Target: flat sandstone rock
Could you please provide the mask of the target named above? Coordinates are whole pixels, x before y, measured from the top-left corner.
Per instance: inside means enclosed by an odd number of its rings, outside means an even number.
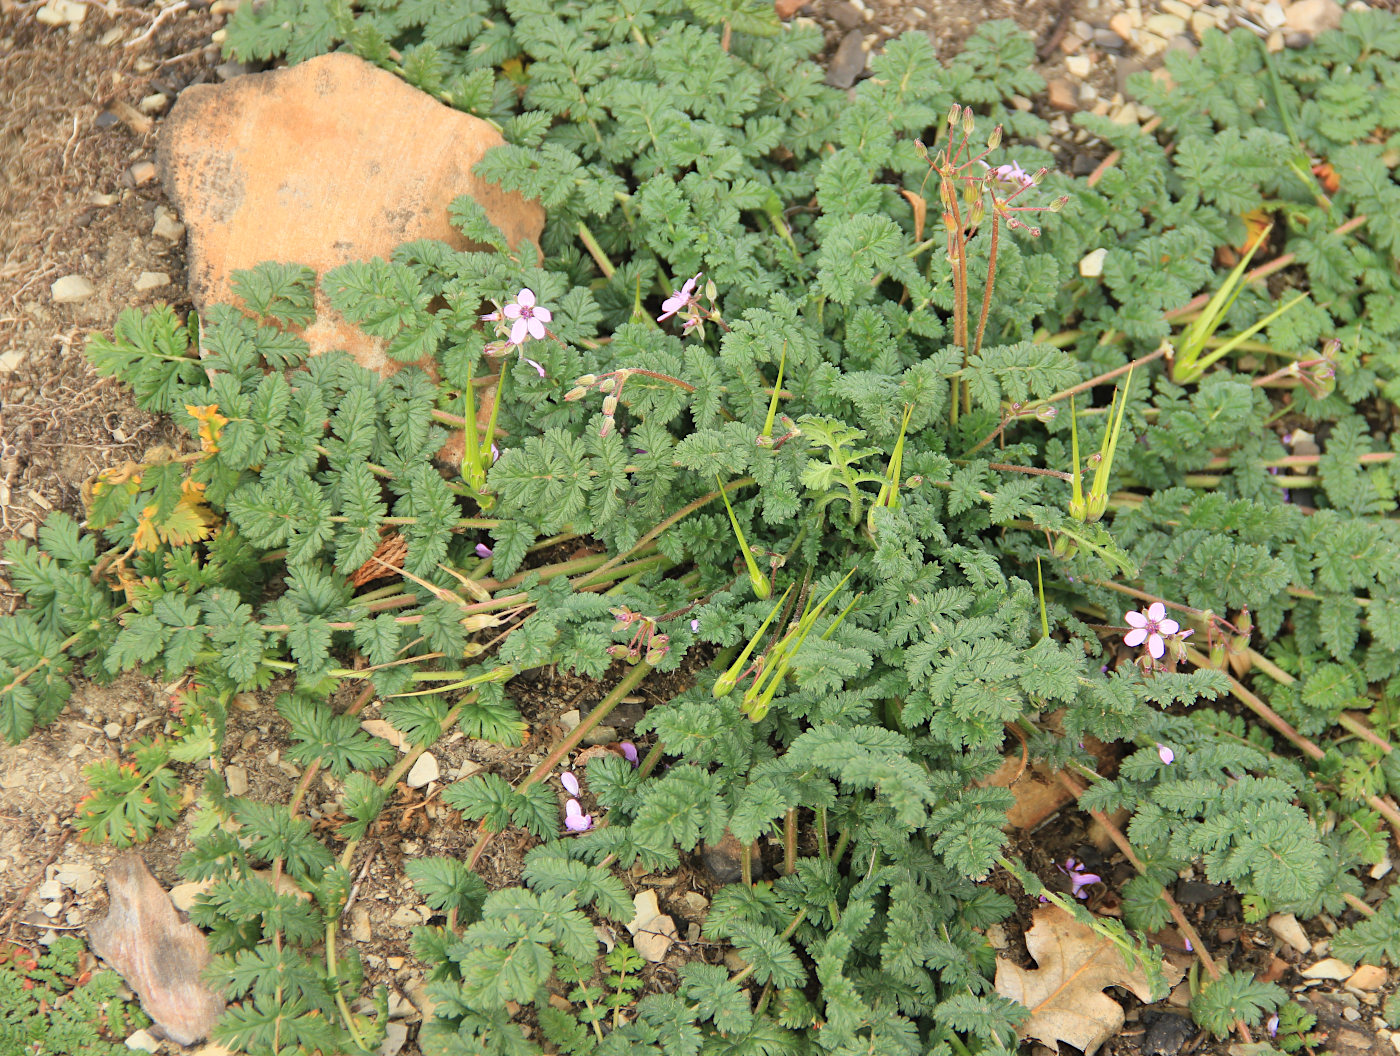
[[[105,877],[109,898],[108,916],[87,928],[90,948],[117,971],[139,997],[144,1010],[177,1044],[190,1045],[207,1035],[225,1006],[224,1000],[204,986],[200,975],[211,958],[206,937],[197,927],[180,919],[165,890],[149,871],[140,855],[130,852],[113,861]]]
[[[348,261],[387,258],[400,243],[421,238],[439,239],[459,248],[474,248],[448,222],[447,205],[460,194],[472,195],[514,248],[522,238],[538,244],[545,219],[541,206],[473,176],[470,169],[503,138],[487,122],[447,107],[385,71],[349,54],[328,54],[286,69],[236,78],[223,85],[195,85],[181,93],[163,128],[158,157],[163,182],[189,231],[189,288],[197,308],[232,301],[231,273],[268,260],[309,265],[320,275]],[[342,347],[370,369],[393,372],[381,339],[369,337],[345,321],[317,291],[318,317],[303,332],[314,354]]]

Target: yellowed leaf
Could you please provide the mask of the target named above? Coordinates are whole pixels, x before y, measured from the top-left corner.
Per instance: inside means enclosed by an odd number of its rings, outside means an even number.
[[[1102,992],[1108,986],[1124,987],[1146,1002],[1157,999],[1143,970],[1130,968],[1115,945],[1056,906],[1046,904],[1035,911],[1033,927],[1025,935],[1026,946],[1039,967],[1030,970],[998,957],[995,991],[1026,1006],[1033,1015],[1019,1030],[1021,1038],[1031,1037],[1053,1048],[1062,1040],[1091,1056],[1108,1038],[1117,1036],[1125,1021],[1122,1006]],[[1165,962],[1162,967],[1169,985],[1179,981],[1182,971]]]
[[[223,427],[230,420],[219,413],[219,406],[215,405],[185,405],[186,412],[199,423],[198,433],[202,450],[211,453],[219,451],[218,442]]]

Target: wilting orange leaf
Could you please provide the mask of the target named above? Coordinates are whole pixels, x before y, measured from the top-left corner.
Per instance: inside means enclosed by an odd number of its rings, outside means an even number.
[[[218,413],[218,404],[205,406],[195,405],[185,405],[185,411],[200,423],[198,432],[202,450],[212,453],[219,451],[218,442],[223,427],[230,420]]]
[[[927,202],[920,196],[906,189],[901,189],[900,193],[908,200],[912,208],[915,225],[914,237],[917,242],[922,240],[927,211]]]
[[[1246,227],[1246,236],[1242,243],[1235,247],[1240,254],[1247,253],[1261,238],[1273,222],[1268,213],[1262,209],[1256,209],[1240,215]]]
[[[1319,180],[1326,191],[1330,194],[1336,194],[1340,188],[1340,176],[1329,162],[1322,162],[1312,167],[1312,172]]]

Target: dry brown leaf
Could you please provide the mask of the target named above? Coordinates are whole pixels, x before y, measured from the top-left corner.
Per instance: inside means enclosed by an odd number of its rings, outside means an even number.
[[[1032,1037],[1053,1048],[1062,1040],[1091,1056],[1106,1040],[1118,1034],[1125,1020],[1121,1006],[1101,991],[1108,986],[1120,986],[1130,990],[1143,1001],[1155,1000],[1144,972],[1130,969],[1115,945],[1052,904],[1037,909],[1032,927],[1025,935],[1026,946],[1040,967],[1030,970],[998,957],[995,991],[1026,1006],[1033,1014],[1019,1030],[1020,1037]],[[1168,984],[1175,984],[1183,974],[1171,964],[1163,965]]]

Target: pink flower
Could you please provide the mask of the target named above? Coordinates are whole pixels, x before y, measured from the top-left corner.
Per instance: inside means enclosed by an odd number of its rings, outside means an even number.
[[[1081,865],[1073,858],[1068,858],[1062,866],[1056,866],[1069,877],[1071,884],[1071,892],[1074,897],[1082,900],[1088,897],[1084,889],[1095,883],[1102,882],[1099,875],[1081,871]]]
[[[693,304],[696,300],[695,290],[699,279],[703,276],[703,272],[696,274],[693,278],[686,280],[680,290],[663,301],[663,313],[657,317],[657,321],[661,322]]]
[[[624,756],[631,764],[634,768],[638,766],[639,762],[639,757],[637,748],[631,741],[622,741],[620,747]]]
[[[1124,644],[1130,647],[1136,647],[1146,642],[1148,652],[1153,659],[1161,659],[1165,652],[1165,637],[1177,634],[1180,629],[1179,623],[1166,617],[1166,608],[1162,602],[1153,602],[1144,613],[1136,611],[1129,611],[1124,614],[1125,622],[1132,628],[1124,637]]]
[[[517,295],[515,302],[506,304],[503,309],[504,318],[513,320],[508,343],[514,345],[521,345],[529,338],[540,340],[546,336],[545,323],[552,321],[552,314],[550,310],[537,305],[535,295],[530,288],[522,288]],[[533,364],[543,377],[544,371],[538,364]]]
[[[536,369],[538,375],[542,378],[546,377],[546,372],[544,367],[537,361],[522,356],[525,362],[529,364]],[[519,325],[518,321],[516,325]]]
[[[571,796],[576,797],[580,794],[580,784],[576,776],[571,771],[566,771],[561,774],[559,779],[562,786],[568,791]]]
[[[581,806],[577,799],[571,798],[566,802],[565,819],[565,825],[571,832],[585,832],[592,828],[593,822],[591,815],[583,813]]]
[[[1175,757],[1174,752],[1171,748],[1159,742],[1157,745],[1158,755],[1164,765],[1171,765],[1174,761]]]
[[[1279,1024],[1279,1016],[1273,1013],[1266,1022],[1266,1030],[1271,1038],[1277,1036]]]
[[[489,547],[482,543],[475,544],[475,551],[478,557],[485,559],[493,556],[493,550]]]
[[[693,618],[690,622],[690,628],[693,633],[698,631],[700,627],[700,620],[697,618]]]

